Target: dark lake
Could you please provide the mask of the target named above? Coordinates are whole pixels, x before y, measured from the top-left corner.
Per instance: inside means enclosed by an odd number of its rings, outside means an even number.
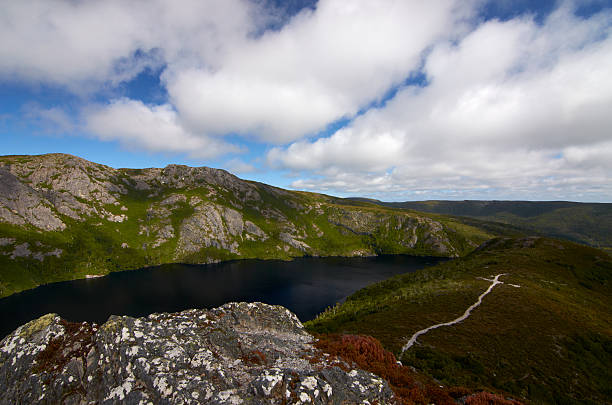
[[[174,312],[191,308],[211,308],[233,301],[257,301],[285,306],[298,315],[301,321],[311,320],[327,307],[333,305],[359,289],[398,274],[415,271],[446,259],[398,255],[362,258],[300,258],[289,262],[272,260],[244,260],[205,265],[172,264],[131,271],[113,273],[100,278],[53,283],[19,293],[0,300],[0,339],[19,326],[46,313],[57,313],[68,321],[88,321],[103,323],[111,314],[141,316],[156,312]]]

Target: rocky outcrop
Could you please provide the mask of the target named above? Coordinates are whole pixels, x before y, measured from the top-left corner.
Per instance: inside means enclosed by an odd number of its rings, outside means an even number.
[[[117,205],[119,196],[126,193],[126,189],[115,181],[116,170],[106,166],[96,164],[70,155],[51,154],[38,157],[22,157],[0,162],[0,182],[3,193],[12,184],[13,190],[8,189],[14,205],[19,206],[15,211],[24,220],[12,219],[3,212],[3,208],[11,208],[11,204],[0,200],[0,218],[10,223],[29,224],[44,230],[62,230],[66,225],[59,219],[62,215],[79,221],[94,214],[115,222],[120,222],[126,218],[108,213],[104,208],[105,205]]]
[[[392,402],[392,392],[382,379],[329,356],[312,346],[314,338],[305,331],[296,316],[283,307],[257,303],[231,303],[212,310],[192,310],[171,314],[152,314],[145,318],[111,316],[105,324],[68,323],[55,314],[48,314],[19,328],[0,342],[0,389],[3,394],[0,403],[63,404],[151,404],[383,404]]]
[[[289,233],[283,232],[282,231],[279,235],[279,239],[284,242],[293,247],[304,252],[308,252],[310,250],[310,246],[304,242],[299,240],[296,236]]]
[[[184,220],[181,226],[178,248],[181,253],[193,253],[198,251],[203,247],[214,247],[218,249],[224,249],[237,254],[238,243],[232,238],[241,234],[244,226],[241,214],[232,209],[212,203],[204,203],[195,207],[195,214]]]
[[[52,208],[50,203],[41,196],[36,190],[20,181],[16,176],[4,168],[0,166],[0,219],[10,224],[21,225],[32,225],[43,230],[51,231],[64,229],[66,226],[58,217]]]
[[[455,248],[447,235],[447,231],[441,223],[426,217],[416,216],[412,214],[404,213],[374,212],[369,210],[357,209],[350,210],[346,209],[331,209],[327,214],[331,222],[347,231],[355,234],[367,236],[380,235],[392,235],[398,244],[410,249],[417,247],[419,243],[437,254],[456,258],[460,252]]]

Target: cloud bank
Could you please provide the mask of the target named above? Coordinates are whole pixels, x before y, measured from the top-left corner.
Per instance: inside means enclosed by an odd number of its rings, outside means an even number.
[[[273,149],[268,155],[269,162],[297,172],[319,174],[316,179],[294,181],[294,187],[332,190],[355,194],[406,191],[413,193],[439,191],[439,195],[483,197],[489,194],[511,194],[528,196],[572,198],[612,194],[612,156],[610,147],[612,140],[612,77],[608,74],[612,61],[611,14],[604,13],[584,19],[575,16],[570,5],[557,9],[541,26],[528,17],[505,21],[489,21],[479,26],[456,43],[450,42],[437,44],[428,56],[423,69],[430,84],[423,88],[408,85],[382,108],[370,110],[329,137],[293,143],[289,147]]]
[[[231,0],[130,1],[80,2],[64,0],[0,1],[0,80],[57,86],[81,97],[84,105],[78,117],[70,117],[57,106],[35,109],[37,116],[67,130],[82,131],[101,140],[116,141],[134,150],[180,153],[203,159],[229,154],[229,161],[244,172],[255,170],[252,163],[232,155],[244,149],[235,139],[271,146],[265,159],[270,167],[298,176],[292,187],[346,194],[377,195],[393,199],[427,197],[471,198],[612,199],[612,114],[612,80],[608,70],[612,63],[612,15],[609,8],[583,18],[575,14],[581,2],[562,1],[543,21],[525,13],[502,21],[481,17],[486,0],[421,2],[391,1],[382,4],[366,1],[322,0],[292,16],[265,1]],[[147,70],[161,71],[161,83],[168,95],[161,104],[146,104],[142,100],[101,96]],[[336,122],[348,122],[332,133],[324,132]],[[427,79],[418,83],[408,79],[416,74]]]

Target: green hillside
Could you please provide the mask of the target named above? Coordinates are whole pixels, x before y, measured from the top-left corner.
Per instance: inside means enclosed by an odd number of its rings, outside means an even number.
[[[516,397],[543,404],[612,403],[612,259],[603,251],[569,242],[543,238],[496,238],[466,257],[414,273],[398,276],[358,291],[343,304],[329,310],[307,324],[309,330],[316,333],[340,333],[370,335],[380,340],[384,347],[398,355],[404,364],[415,368],[447,386],[464,386],[474,389],[482,388],[507,392]],[[402,353],[401,349],[413,334],[422,329],[458,318],[491,284],[491,277],[499,274],[503,283],[494,287],[467,319],[457,324],[438,328],[418,337],[415,345]]]
[[[389,207],[400,208],[439,214],[470,217],[490,221],[494,221],[517,226],[531,233],[537,233],[543,235],[562,238],[608,250],[612,250],[612,203],[586,203],[555,201],[548,202],[528,201],[434,201],[412,202],[383,202],[375,200],[361,199],[355,199],[361,201],[366,201]]]

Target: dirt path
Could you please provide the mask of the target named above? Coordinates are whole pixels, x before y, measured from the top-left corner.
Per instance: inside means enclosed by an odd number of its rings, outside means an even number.
[[[465,311],[463,315],[451,321],[434,325],[424,329],[420,330],[413,335],[410,339],[402,348],[402,353],[411,347],[416,341],[418,337],[426,333],[431,330],[441,327],[446,326],[450,326],[461,322],[469,317],[471,313],[471,311],[478,307],[482,302],[483,298],[488,294],[489,294],[494,287],[499,284],[503,284],[503,282],[499,281],[499,277],[506,273],[496,275],[493,279],[484,279],[484,280],[493,282],[492,283],[485,292],[480,295],[476,303],[472,305]],[[518,286],[512,285],[515,287],[520,287]]]

